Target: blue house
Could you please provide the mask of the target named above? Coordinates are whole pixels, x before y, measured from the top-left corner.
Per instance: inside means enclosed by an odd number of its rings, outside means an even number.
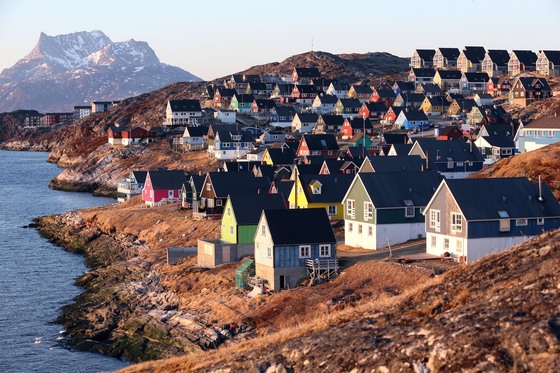
[[[469,175],[482,169],[484,162],[484,158],[477,147],[473,143],[468,143],[460,139],[454,140],[438,140],[434,138],[418,138],[415,141],[408,155],[420,155],[426,162],[428,169],[436,170],[447,178],[465,178]]]
[[[429,129],[429,122],[428,118],[424,112],[410,107],[402,110],[399,114],[395,121],[395,125],[400,129],[415,130],[419,131]]]
[[[447,253],[461,262],[470,263],[493,253],[501,252],[542,233],[560,227],[560,205],[546,183],[532,183],[526,178],[502,178],[443,180],[424,209],[425,220],[427,253],[440,256]]]
[[[336,239],[330,223],[327,211],[323,208],[304,209],[263,210],[257,228],[254,239],[255,245],[255,264],[256,276],[264,279],[267,289],[274,291],[296,287],[301,280],[309,277],[308,268],[312,269],[316,265],[322,264],[336,267]]]
[[[552,116],[544,116],[526,125],[520,124],[520,125],[514,139],[517,153],[520,153],[535,150],[540,148],[560,141],[560,117]]]

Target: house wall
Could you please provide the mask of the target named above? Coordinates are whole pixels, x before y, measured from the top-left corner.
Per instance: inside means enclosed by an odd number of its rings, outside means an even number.
[[[274,268],[266,266],[260,265],[255,265],[255,273],[257,277],[263,278],[267,280],[267,285],[268,289],[272,291],[277,291],[281,290],[280,283],[280,276],[284,276],[286,288],[295,288],[300,280],[304,279],[308,277],[306,267],[290,268]]]
[[[238,229],[236,219],[232,208],[230,204],[228,199],[224,208],[224,212],[222,216],[221,233],[221,239],[228,242],[234,243],[238,243],[238,235],[237,237]],[[230,228],[233,227],[233,229]]]

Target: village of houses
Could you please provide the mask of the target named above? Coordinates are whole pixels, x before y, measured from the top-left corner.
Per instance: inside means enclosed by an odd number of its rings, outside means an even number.
[[[189,174],[176,170],[133,170],[118,186],[119,202],[139,194],[147,207],[176,203],[191,211],[195,219],[221,219],[221,237],[198,240],[198,266],[214,267],[224,263],[240,262],[237,283],[240,288],[250,282],[271,291],[296,287],[304,278],[329,278],[337,274],[337,244],[376,250],[425,238],[425,256],[458,263],[471,263],[491,253],[503,251],[543,232],[560,227],[560,205],[545,182],[521,178],[469,179],[469,175],[496,161],[560,141],[560,119],[551,113],[531,122],[514,121],[503,104],[518,110],[536,101],[554,96],[547,80],[560,74],[560,51],[486,50],[482,47],[415,49],[411,59],[408,79],[401,81],[382,80],[374,84],[350,85],[322,77],[318,68],[295,67],[291,76],[232,75],[221,84],[207,85],[200,100],[168,100],[162,128],[147,130],[133,125],[109,127],[107,140],[112,147],[144,146],[172,130],[176,135],[172,140],[175,151],[204,152],[219,161],[220,169],[204,174]],[[116,103],[98,101],[90,107],[76,107],[74,116],[89,115],[88,110],[106,110]],[[334,235],[333,227],[343,227],[343,238]]]

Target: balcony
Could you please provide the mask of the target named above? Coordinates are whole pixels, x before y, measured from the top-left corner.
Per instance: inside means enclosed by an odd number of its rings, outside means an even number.
[[[142,185],[136,183],[126,182],[120,182],[122,183],[118,183],[117,192],[120,193],[129,195],[129,196],[141,194]]]

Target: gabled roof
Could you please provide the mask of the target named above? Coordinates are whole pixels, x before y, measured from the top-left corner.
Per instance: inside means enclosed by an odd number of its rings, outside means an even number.
[[[480,98],[478,99],[482,99],[489,100],[487,99],[493,100],[493,96],[487,93],[477,93],[476,92],[475,97],[477,96]]]
[[[277,105],[274,109],[278,116],[293,117],[295,116],[296,112],[295,108],[292,106],[287,106]]]
[[[430,105],[434,106],[435,105],[443,106],[447,106],[450,104],[444,96],[435,96],[429,97],[429,96],[424,99],[429,101]]]
[[[199,175],[194,174],[189,176],[188,181],[191,185],[194,185],[195,191],[198,193],[202,190],[206,176],[206,174],[200,175]]]
[[[297,168],[297,173],[300,175],[304,175],[309,174],[318,175],[322,167],[322,162],[315,162],[317,163],[303,164],[298,164],[293,168]]]
[[[220,88],[216,88],[216,93],[219,93],[221,97],[232,97],[237,93],[236,89],[222,88],[221,86]]]
[[[452,79],[456,79],[458,80],[460,79],[462,75],[461,71],[457,70],[441,70],[441,69],[436,71],[436,74],[442,79],[448,80]]]
[[[352,90],[352,89],[358,94],[367,95],[371,95],[372,91],[371,87],[367,85],[351,85],[353,86],[349,89]]]
[[[384,99],[387,98],[394,98],[396,97],[396,93],[391,89],[376,89],[375,91],[379,97]]]
[[[302,123],[316,123],[319,117],[320,116],[316,113],[309,112],[305,112],[303,113],[296,113],[296,115]]]
[[[348,91],[350,87],[348,83],[337,82],[333,82],[332,85],[335,90],[340,91]]]
[[[305,77],[306,78],[314,78],[321,77],[321,74],[318,68],[314,67],[307,68],[301,67],[295,67],[295,70],[299,78]]]
[[[314,85],[296,85],[294,88],[295,91],[297,89],[300,93],[305,94],[315,94],[317,93],[317,89],[318,87]]]
[[[502,124],[484,124],[480,130],[479,136],[500,137],[508,137],[513,139],[514,135],[513,129],[510,125]]]
[[[270,187],[270,182],[267,178],[261,177],[254,177],[251,172],[209,172],[206,178],[211,180],[217,198],[225,198],[229,195],[246,194],[252,194],[267,193]]]
[[[461,109],[467,112],[469,112],[471,111],[473,107],[477,107],[478,106],[474,100],[472,99],[454,99],[454,100]]]
[[[222,142],[253,142],[253,137],[250,131],[242,131],[234,130],[234,131],[223,129],[218,129],[215,134],[215,138]],[[232,136],[239,135],[242,137],[238,140],[233,140]]]
[[[147,171],[132,171],[132,173],[134,177],[138,184],[144,184],[147,175]]]
[[[397,118],[400,113],[400,112],[404,110],[404,107],[392,106],[386,111],[392,111],[396,116]]]
[[[262,209],[285,209],[286,207],[284,199],[280,194],[263,194],[245,195],[230,195],[229,200],[232,207],[236,222],[239,225],[257,225],[262,214]]]
[[[340,115],[328,114],[322,114],[320,116],[325,124],[325,125],[330,126],[334,126],[341,127],[344,122],[344,117]]]
[[[275,101],[271,99],[256,99],[252,102],[259,108],[257,109],[271,109],[275,107],[276,105]]]
[[[420,85],[422,91],[429,94],[430,93],[437,93],[441,94],[442,92],[441,87],[438,85],[434,83],[427,83],[425,82]]]
[[[555,65],[560,65],[560,51],[556,50],[552,51],[553,50],[544,50],[540,52],[545,55],[548,60],[548,61],[553,63]]]
[[[484,159],[477,147],[469,144],[462,140],[438,140],[434,138],[416,138],[414,144],[417,144],[422,150],[425,155],[427,154],[429,163],[438,162],[446,162],[450,159],[456,162],[459,161],[473,161],[482,162]]]
[[[322,94],[317,96],[317,97],[321,102],[323,104],[331,104],[335,105],[338,100],[337,96],[325,94]]]
[[[433,78],[435,75],[435,70],[431,68],[412,68],[411,71],[417,79],[418,78]]]
[[[252,94],[245,94],[235,93],[233,97],[235,98],[238,103],[252,103],[255,99],[254,95]]]
[[[452,125],[451,126],[447,126],[440,131],[440,136],[449,136],[451,135],[460,133],[462,138],[462,135],[463,133],[461,129],[456,126]]]
[[[370,112],[386,112],[387,110],[387,106],[382,102],[366,102],[364,104]]]
[[[269,147],[267,151],[274,165],[278,165],[293,164],[296,157],[295,151],[291,148],[282,147],[280,148],[275,148]]]
[[[202,110],[200,104],[201,103],[197,100],[186,99],[182,100],[169,100],[169,103],[173,112],[187,112],[200,111]]]
[[[393,172],[414,172],[421,171],[425,163],[425,161],[418,155],[402,155],[398,156],[386,156],[382,157],[378,156],[368,156],[368,160],[374,172],[382,173]]]
[[[277,87],[280,94],[287,95],[291,95],[292,92],[294,87],[294,84],[288,84],[278,83],[275,85],[275,89]]]
[[[422,103],[426,96],[424,94],[420,93],[407,93],[403,94],[401,93],[399,94],[405,103],[405,104],[409,102],[412,103]]]
[[[262,82],[249,82],[248,85],[251,90],[266,90],[267,88],[267,87],[266,83]]]
[[[524,128],[533,129],[560,129],[560,117],[552,116],[544,116],[531,122],[526,125],[524,125]]]
[[[506,136],[482,136],[482,138],[492,146],[502,148],[515,148],[515,144],[513,140],[513,138]]]
[[[425,60],[432,61],[435,54],[435,50],[431,49],[415,49],[415,51],[421,59]]]
[[[334,150],[339,151],[339,146],[337,142],[334,134],[303,134],[302,141],[304,138],[308,147],[311,151],[318,150],[320,151],[325,150]]]
[[[240,161],[242,162],[234,161],[225,161],[223,167],[225,171],[226,169],[226,172],[251,172],[253,168],[253,166],[258,165],[262,164],[261,163],[260,161]]]
[[[325,202],[341,203],[343,198],[347,191],[355,175],[351,174],[338,174],[312,175],[300,175],[299,178],[308,202],[311,203],[327,203]],[[309,185],[316,181],[318,181],[321,185],[321,194],[315,194],[314,195]]]
[[[206,135],[207,135],[208,130],[208,126],[197,126],[195,127],[186,127],[184,132],[183,137],[202,137]]]
[[[500,219],[499,212],[505,211],[510,218],[527,218],[560,216],[560,206],[546,183],[542,183],[542,195],[543,201],[539,201],[539,183],[531,183],[527,178],[521,177],[514,178],[492,178],[470,179],[450,179],[444,181],[454,198],[463,214],[467,220]]]
[[[464,50],[462,52],[468,60],[472,62],[473,63],[479,63],[484,59],[485,55],[485,51],[484,47],[478,46],[466,46]]]
[[[488,50],[487,53],[493,63],[494,63],[498,66],[505,66],[509,63],[510,56],[507,50]]]
[[[405,132],[399,132],[401,133],[393,132],[384,132],[382,136],[385,143],[388,144],[404,144],[408,143],[409,137],[407,133]]]
[[[414,91],[415,89],[414,83],[412,82],[398,81],[394,83],[394,87],[396,87],[402,91]]]
[[[360,108],[362,104],[357,98],[341,98],[339,99],[338,99],[337,103],[340,102],[343,107],[346,108]]]
[[[514,50],[513,49],[512,54],[516,54],[515,55],[519,61],[521,63],[526,66],[533,66],[535,65],[538,58],[536,54],[532,51],[528,50]]]
[[[550,91],[551,90],[547,80],[543,78],[538,78],[527,76],[522,76],[517,78],[517,79],[513,84],[514,88],[518,80],[523,86],[523,88],[527,91],[531,91],[535,90],[534,85],[539,82],[542,84],[542,90],[546,90]]]
[[[326,210],[323,208],[310,208],[307,209],[262,210],[268,226],[274,245],[290,245],[307,244],[330,243],[336,243],[336,239],[329,220]]]
[[[358,173],[357,176],[362,182],[372,202],[376,208],[394,208],[412,206],[426,206],[443,178],[442,176],[435,172],[429,171],[423,172],[407,172],[385,173]],[[407,201],[411,201],[411,206]]]
[[[486,83],[489,81],[489,77],[487,73],[483,72],[467,72],[463,74],[468,82],[482,82]]]
[[[455,60],[459,57],[460,53],[460,52],[458,48],[438,48],[437,51],[439,51],[442,56],[449,60]]]
[[[341,173],[341,170],[343,166],[347,161],[346,160],[332,159],[327,159],[323,161],[323,163],[322,167],[324,166],[329,170],[330,174]]]
[[[274,180],[273,182],[276,188],[279,195],[282,195],[283,199],[286,201],[288,200],[289,196],[294,184],[294,181],[286,179],[282,180]]]
[[[412,121],[428,121],[428,119],[424,111],[411,108],[407,108],[403,109],[399,115],[400,116],[401,114],[404,115],[407,120]]]
[[[319,87],[328,87],[332,82],[333,84],[334,80],[321,77],[317,77],[319,78],[313,78],[312,80],[312,84]]]
[[[348,123],[352,129],[361,129],[365,128],[366,130],[369,129],[373,129],[373,125],[371,121],[369,119],[365,118],[354,117],[352,118],[348,118],[344,121]]]
[[[391,146],[392,149],[396,152],[397,156],[406,155],[408,155],[412,147],[412,144],[408,144],[393,143]]]
[[[148,173],[154,190],[160,190],[181,189],[186,180],[185,172],[181,170],[166,170],[164,171],[149,171]]]

